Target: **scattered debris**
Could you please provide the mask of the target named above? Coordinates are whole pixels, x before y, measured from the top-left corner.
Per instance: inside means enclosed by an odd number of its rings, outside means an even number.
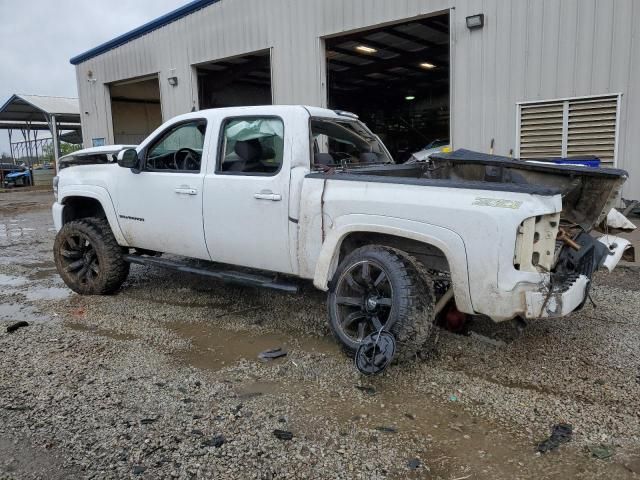
[[[498,339],[494,339],[477,333],[473,331],[471,331],[469,335],[471,338],[496,347],[501,347],[506,345],[507,344],[503,341]]]
[[[140,420],[141,425],[145,425],[153,423],[159,419],[159,417],[151,417],[149,418],[144,418]]]
[[[376,394],[376,390],[374,387],[370,386],[365,386],[355,385],[355,388],[369,395],[374,395]]]
[[[23,405],[9,405],[2,407],[6,410],[11,411],[27,411],[32,409],[31,407]]]
[[[613,456],[614,450],[612,446],[603,445],[602,443],[597,445],[590,445],[585,448],[590,452],[592,456],[601,460],[607,459]]]
[[[20,321],[8,326],[6,330],[8,334],[9,333],[13,333],[20,328],[29,326],[29,323],[25,321]]]
[[[292,440],[293,436],[292,432],[278,429],[273,430],[273,435],[277,438],[281,440]]]
[[[615,233],[619,231],[626,231],[630,232],[636,229],[636,225],[631,222],[625,215],[614,208],[612,208],[607,215],[606,219],[603,223],[610,229]]]
[[[569,442],[572,437],[572,425],[564,423],[553,425],[551,434],[549,438],[541,442],[537,446],[537,451],[541,453],[545,453],[551,450],[558,448],[560,444]]]
[[[397,433],[397,429],[395,427],[383,426],[382,426],[375,427],[376,430],[384,433]]]
[[[421,462],[419,459],[415,458],[411,459],[407,462],[407,467],[410,469],[414,470],[420,467],[421,466]]]
[[[222,435],[216,435],[212,437],[203,441],[202,444],[204,446],[218,448],[222,446],[226,441],[225,437]]]
[[[371,334],[364,338],[355,355],[355,363],[358,370],[365,375],[374,375],[382,373],[392,361],[395,355],[396,349],[396,343],[395,338],[392,334],[382,330]]]
[[[132,468],[132,474],[136,475],[140,475],[145,472],[147,468],[143,466],[139,465],[134,465]]]
[[[452,393],[449,397],[449,401],[454,402],[458,401],[459,400],[457,395],[453,394]]]
[[[416,418],[416,416],[412,413],[404,413],[404,416],[407,418],[411,420],[415,420]]]
[[[287,351],[280,347],[272,349],[261,352],[258,356],[258,358],[264,361],[276,359],[287,355]]]

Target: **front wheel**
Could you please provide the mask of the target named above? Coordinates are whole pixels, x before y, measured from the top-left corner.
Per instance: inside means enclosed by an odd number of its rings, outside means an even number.
[[[414,358],[425,343],[432,330],[433,324],[434,291],[432,280],[419,262],[407,254],[392,248],[372,245],[359,248],[350,253],[340,264],[330,284],[328,300],[329,322],[333,334],[348,352],[354,353],[366,336],[382,328],[394,334],[398,343],[397,358],[403,360]]]
[[[123,250],[118,244],[106,220],[92,217],[66,223],[57,234],[54,244],[54,259],[58,273],[68,287],[77,293],[85,295],[96,295],[112,293],[118,289],[127,278],[129,271],[129,264],[123,258]]]

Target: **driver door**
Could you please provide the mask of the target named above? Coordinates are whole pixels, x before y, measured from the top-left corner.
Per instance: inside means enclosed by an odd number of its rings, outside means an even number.
[[[191,119],[171,125],[138,152],[142,166],[138,173],[132,169],[121,169],[115,185],[116,197],[114,201],[121,229],[130,246],[196,258],[210,259],[205,243],[202,212],[202,191],[209,132],[205,119]]]

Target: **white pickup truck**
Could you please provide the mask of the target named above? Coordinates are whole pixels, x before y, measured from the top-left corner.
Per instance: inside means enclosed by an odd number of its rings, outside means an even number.
[[[588,295],[592,273],[602,266],[613,269],[630,243],[609,235],[597,239],[588,233],[606,217],[628,175],[624,171],[521,161],[466,151],[432,155],[428,161],[397,166],[380,139],[351,113],[304,106],[257,106],[206,110],[178,116],[163,124],[135,149],[121,150],[116,163],[72,166],[59,172],[53,214],[57,234],[53,251],[58,272],[69,287],[80,294],[107,294],[118,290],[127,277],[130,263],[156,265],[201,274],[227,281],[283,290],[295,290],[298,279],[312,279],[316,288],[328,291],[329,324],[343,347],[353,352],[367,335],[383,327],[395,334],[404,355],[413,356],[427,339],[436,315],[453,304],[458,313],[487,316],[496,321],[564,316],[581,307]]]

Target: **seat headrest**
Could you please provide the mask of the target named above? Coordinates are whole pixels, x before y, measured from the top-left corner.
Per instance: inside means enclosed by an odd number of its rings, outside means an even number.
[[[378,156],[376,153],[370,152],[364,152],[360,154],[360,162],[365,163],[374,163],[378,161]]]
[[[332,165],[335,163],[333,158],[331,154],[327,153],[323,153],[317,152],[314,155],[314,163],[317,165]]]
[[[246,162],[254,162],[260,160],[262,157],[262,149],[261,144],[258,139],[251,139],[253,140],[238,141],[235,143],[234,150],[236,154]]]

